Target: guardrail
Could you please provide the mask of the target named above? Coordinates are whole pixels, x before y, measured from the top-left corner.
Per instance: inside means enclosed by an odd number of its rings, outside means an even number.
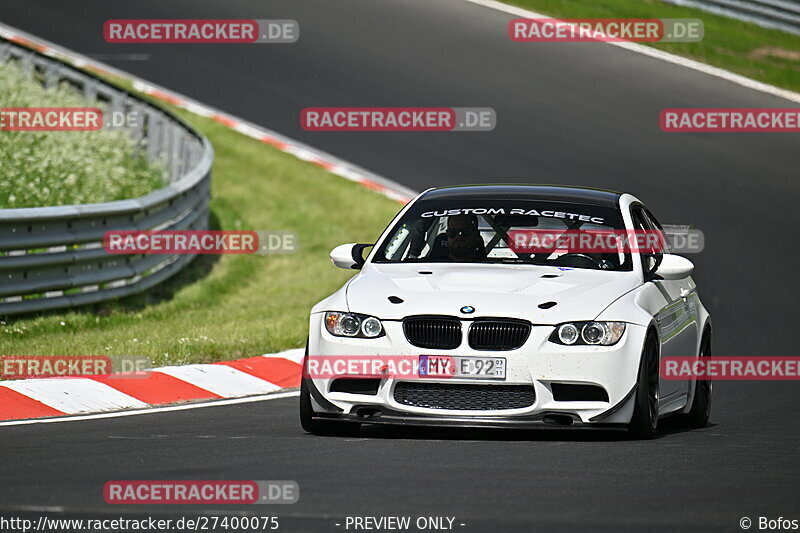
[[[0,210],[0,316],[62,308],[95,303],[142,292],[166,280],[191,262],[193,255],[122,255],[108,254],[101,244],[105,232],[112,230],[208,230],[211,171],[213,151],[208,140],[177,117],[124,90],[58,60],[0,38],[0,62],[15,61],[30,75],[46,86],[66,82],[81,90],[86,97],[106,105],[110,112],[135,113],[144,119],[128,129],[137,141],[148,161],[164,163],[170,185],[138,198],[104,203]]]
[[[668,3],[679,5],[699,8],[713,13],[754,23],[764,27],[776,29],[800,35],[800,1],[794,0],[662,0]]]

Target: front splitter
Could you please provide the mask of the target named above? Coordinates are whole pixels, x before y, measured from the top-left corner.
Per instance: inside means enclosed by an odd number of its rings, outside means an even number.
[[[439,427],[478,428],[535,429],[553,429],[557,430],[576,429],[625,430],[628,427],[624,424],[600,423],[586,423],[569,414],[553,412],[545,412],[534,415],[509,417],[487,416],[460,416],[422,415],[412,414],[384,409],[377,410],[373,407],[364,407],[371,412],[364,414],[327,414],[316,413],[312,419],[322,421],[340,421],[344,423],[379,424],[385,425]],[[357,407],[352,410],[356,413],[360,410]]]

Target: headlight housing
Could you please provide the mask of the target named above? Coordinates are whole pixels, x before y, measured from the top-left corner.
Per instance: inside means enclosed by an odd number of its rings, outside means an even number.
[[[381,321],[375,317],[356,313],[338,312],[326,312],[324,318],[325,327],[331,335],[342,337],[363,338],[376,338],[385,335]]]
[[[554,343],[564,345],[591,345],[608,346],[616,344],[621,338],[625,331],[625,322],[593,321],[583,321],[581,322],[571,322],[558,325],[555,330],[550,336],[549,340]]]

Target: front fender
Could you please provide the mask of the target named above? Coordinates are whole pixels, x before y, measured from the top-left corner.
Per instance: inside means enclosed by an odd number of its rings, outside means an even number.
[[[601,321],[620,321],[647,327],[652,323],[657,312],[664,307],[664,297],[652,283],[647,283],[625,294],[603,310],[595,319]]]

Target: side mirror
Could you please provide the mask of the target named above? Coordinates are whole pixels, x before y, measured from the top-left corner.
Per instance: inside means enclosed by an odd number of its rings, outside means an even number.
[[[669,280],[678,280],[683,279],[689,276],[693,273],[694,267],[693,263],[689,260],[681,256],[672,254],[664,254],[660,263],[654,273],[664,279]]]
[[[365,260],[363,256],[363,250],[374,245],[370,244],[363,244],[349,243],[338,246],[331,251],[330,258],[334,265],[340,268],[347,269],[360,269],[364,264]]]

